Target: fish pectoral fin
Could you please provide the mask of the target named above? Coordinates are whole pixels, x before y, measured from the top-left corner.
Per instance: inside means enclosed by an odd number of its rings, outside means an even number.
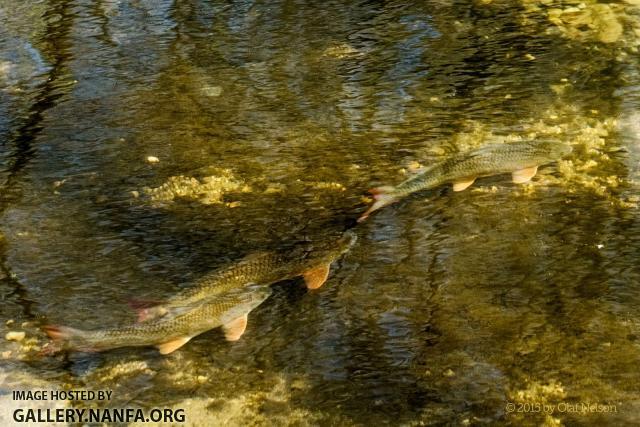
[[[247,313],[223,325],[223,329],[226,341],[236,341],[242,336],[246,329],[248,320],[248,313]]]
[[[467,178],[458,180],[453,183],[453,191],[458,192],[465,190],[467,188],[473,184],[476,178],[477,177],[471,177]]]
[[[330,268],[330,264],[326,264],[314,268],[305,272],[303,275],[306,285],[308,289],[316,289],[322,286],[325,282],[329,274]]]
[[[531,167],[518,170],[512,172],[512,179],[514,183],[524,183],[528,182],[536,175],[538,166]]]
[[[160,353],[164,355],[171,353],[181,347],[189,341],[193,337],[189,336],[187,337],[181,337],[156,345]]]

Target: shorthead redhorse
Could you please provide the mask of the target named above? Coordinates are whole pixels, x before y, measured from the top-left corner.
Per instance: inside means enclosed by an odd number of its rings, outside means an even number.
[[[375,188],[370,191],[374,198],[374,202],[364,214],[357,221],[362,222],[373,212],[415,192],[433,188],[445,183],[452,182],[454,191],[462,191],[471,185],[478,177],[494,175],[511,172],[513,183],[527,183],[537,172],[539,166],[558,160],[571,152],[571,147],[566,143],[558,141],[542,140],[531,140],[504,144],[488,145],[466,153],[460,153],[429,167],[422,172],[408,179],[396,186],[387,186]]]
[[[234,289],[240,289],[251,284],[262,285],[267,285],[301,276],[309,289],[316,289],[323,285],[327,279],[331,264],[350,249],[356,240],[356,235],[347,230],[339,239],[311,243],[307,242],[298,244],[286,251],[274,252],[261,252],[250,255],[238,262],[215,271],[203,277],[186,290],[174,296],[162,304],[139,310],[138,315],[139,321],[144,321],[168,314],[174,315],[202,301],[214,298],[218,295]]]
[[[235,341],[244,333],[249,312],[262,303],[272,293],[268,287],[257,288],[223,294],[212,300],[201,304],[196,304],[183,312],[172,316],[165,316],[158,319],[119,328],[96,330],[81,330],[69,327],[49,325],[43,328],[54,342],[50,351],[71,350],[94,352],[129,346],[156,346],[162,354],[169,354],[182,346],[195,336],[212,329],[222,326],[227,340]]]

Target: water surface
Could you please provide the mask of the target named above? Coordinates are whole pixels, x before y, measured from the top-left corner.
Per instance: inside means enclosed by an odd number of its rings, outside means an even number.
[[[640,12],[637,2],[505,1],[408,2],[174,1],[0,1],[0,244],[0,313],[5,331],[26,331],[25,342],[2,341],[4,388],[57,387],[115,390],[110,406],[187,407],[187,422],[223,421],[236,425],[268,423],[326,425],[402,424],[625,425],[640,420],[640,287],[640,215],[638,209],[640,181],[640,78],[637,61]],[[209,271],[258,250],[276,249],[300,240],[319,241],[337,236],[367,207],[366,188],[400,182],[417,167],[483,144],[541,137],[569,141],[575,149],[569,158],[542,168],[532,184],[517,187],[505,176],[482,178],[466,192],[454,193],[447,186],[422,192],[378,212],[355,229],[358,244],[333,266],[329,281],[317,292],[307,292],[298,279],[277,284],[274,295],[251,314],[248,331],[238,343],[226,343],[219,330],[206,333],[166,358],[151,348],[41,358],[36,352],[46,341],[38,326],[49,322],[95,329],[133,321],[129,299],[162,300]],[[617,413],[507,413],[506,403],[586,402],[616,405]]]

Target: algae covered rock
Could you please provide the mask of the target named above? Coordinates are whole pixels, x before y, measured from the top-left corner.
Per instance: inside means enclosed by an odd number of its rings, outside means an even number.
[[[191,201],[196,201],[206,205],[215,204],[224,204],[223,197],[226,193],[233,192],[247,192],[251,191],[250,187],[246,185],[243,181],[236,179],[231,171],[227,169],[221,169],[214,175],[210,175],[198,177],[180,175],[176,176],[172,176],[166,180],[164,184],[154,188],[145,187],[143,191],[153,202],[160,203],[166,203],[171,202],[177,199],[185,199]]]
[[[619,17],[609,4],[595,4],[574,6],[563,9],[559,8],[552,8],[547,11],[548,19],[559,28],[563,35],[569,38],[579,40],[593,40],[605,43],[614,43],[619,41],[623,34],[624,29]]]

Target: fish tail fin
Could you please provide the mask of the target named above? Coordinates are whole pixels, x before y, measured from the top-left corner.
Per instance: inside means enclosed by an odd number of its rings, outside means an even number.
[[[141,323],[151,319],[153,317],[148,308],[137,308],[139,309],[135,309],[136,315],[136,322]]]
[[[85,332],[81,330],[69,327],[54,325],[46,325],[42,328],[52,341],[51,344],[51,348],[47,350],[52,353],[59,351],[65,348],[80,348],[85,346],[83,344],[85,336]]]
[[[57,325],[46,325],[42,328],[52,341],[42,354],[52,354],[59,351],[65,350],[74,350],[90,352],[100,351],[90,337],[90,332],[74,328]]]
[[[136,309],[137,318],[137,322],[140,323],[144,322],[164,316],[168,311],[166,308],[159,306],[153,306],[155,307],[142,308]]]
[[[393,203],[397,200],[395,193],[395,188],[391,186],[384,186],[375,188],[369,190],[369,193],[374,197],[374,203],[370,206],[368,210],[363,213],[357,221],[360,222],[364,221],[371,213],[383,207]]]
[[[65,344],[72,333],[68,330],[76,331],[74,329],[56,325],[46,325],[42,328],[52,341],[45,344],[39,352],[39,356],[43,357],[52,356],[64,349]]]
[[[49,342],[44,345],[36,354],[40,357],[45,357],[52,356],[59,352],[63,350],[62,345],[59,343]]]
[[[83,331],[74,328],[56,325],[46,325],[42,328],[48,336],[55,342],[68,341],[74,338],[83,336]]]
[[[395,192],[395,187],[391,186],[383,186],[379,187],[373,188],[369,190],[369,193],[372,194],[375,200],[380,200],[391,195]]]
[[[151,306],[156,305],[156,303],[149,301],[140,299],[132,298],[126,301],[127,305],[132,309],[136,310],[142,308],[150,307]]]
[[[128,301],[129,307],[134,310],[136,314],[137,322],[141,323],[161,316],[166,314],[166,310],[159,306],[159,302],[155,301],[149,301],[133,299]]]

